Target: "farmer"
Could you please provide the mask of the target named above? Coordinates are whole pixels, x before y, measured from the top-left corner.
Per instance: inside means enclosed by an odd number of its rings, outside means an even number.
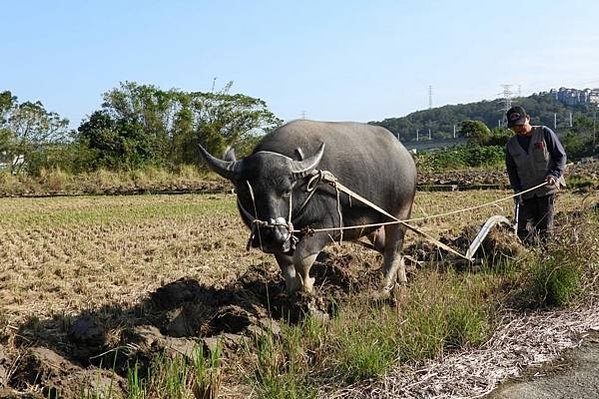
[[[566,162],[566,154],[563,147],[555,133],[549,128],[545,126],[531,126],[530,117],[522,107],[516,105],[507,111],[508,127],[517,134],[510,138],[506,146],[506,166],[511,186],[516,193],[521,192],[545,182],[548,184],[534,190],[515,197],[517,213],[517,235],[525,243],[535,243],[539,237],[543,241],[552,233],[554,218],[554,205],[556,193],[565,183],[563,176]]]

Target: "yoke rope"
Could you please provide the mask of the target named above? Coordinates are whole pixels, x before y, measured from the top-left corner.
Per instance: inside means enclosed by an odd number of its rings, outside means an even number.
[[[471,259],[438,240],[416,227],[406,222],[410,222],[424,220],[470,211],[495,204],[521,195],[549,184],[545,182],[536,186],[513,195],[508,196],[491,202],[476,206],[435,215],[417,218],[401,220],[348,188],[339,182],[331,172],[327,171],[319,171],[323,175],[322,180],[328,183],[335,188],[337,192],[338,212],[340,212],[339,191],[346,193],[350,199],[353,197],[393,220],[392,222],[387,222],[349,226],[343,226],[340,218],[340,227],[314,229],[292,230],[292,234],[298,232],[312,234],[318,232],[339,231],[342,238],[344,230],[357,229],[362,229],[370,227],[377,227],[396,224],[400,224],[422,236],[439,247],[460,257],[470,261]]]
[[[393,217],[395,221],[350,226],[327,228],[321,228],[309,229],[310,233],[324,232],[342,230],[346,230],[359,229],[384,226],[403,223],[421,221],[458,214],[463,212],[476,210],[485,207],[493,205],[519,196],[547,185],[547,183],[545,182],[538,185],[518,193],[476,206],[465,208],[444,213],[401,220]],[[351,198],[352,196],[359,200],[361,197],[348,189],[352,194],[346,192]],[[294,230],[291,232],[296,233],[305,232],[305,228],[301,230]],[[375,204],[363,202],[366,204],[371,206]],[[373,209],[379,210],[376,204]]]

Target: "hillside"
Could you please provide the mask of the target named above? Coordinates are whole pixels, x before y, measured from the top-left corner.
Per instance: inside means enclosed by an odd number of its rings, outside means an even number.
[[[459,133],[459,125],[462,121],[470,119],[483,121],[490,128],[495,128],[503,117],[502,106],[502,98],[490,101],[485,100],[478,102],[465,104],[451,105],[414,112],[402,117],[387,118],[382,121],[374,121],[369,123],[382,126],[388,129],[404,141],[411,141],[416,139],[416,129],[420,131],[420,138],[427,137],[430,127],[432,139],[440,139],[452,137],[454,125]],[[541,124],[554,127],[554,114],[557,114],[557,134],[570,127],[570,111],[575,124],[576,117],[584,116],[593,119],[593,110],[584,106],[568,106],[556,100],[554,96],[548,93],[532,94],[528,97],[520,97],[512,100],[512,105],[521,105],[530,113],[533,124]]]

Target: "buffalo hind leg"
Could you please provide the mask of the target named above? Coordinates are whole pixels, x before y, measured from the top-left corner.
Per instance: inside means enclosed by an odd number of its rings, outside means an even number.
[[[385,244],[385,231],[384,227],[380,227],[380,228],[373,232],[368,235],[368,239],[372,244],[373,248],[378,252],[382,254],[384,254]]]
[[[383,290],[386,292],[390,292],[394,287],[396,280],[402,284],[406,284],[407,280],[404,259],[402,254],[402,250],[406,227],[399,224],[385,226],[385,238],[384,261],[384,271]]]

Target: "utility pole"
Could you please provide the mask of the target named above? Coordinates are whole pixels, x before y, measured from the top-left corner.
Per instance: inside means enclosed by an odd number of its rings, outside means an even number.
[[[433,104],[432,95],[432,85],[429,85],[428,89],[429,101],[429,110],[432,109]],[[430,141],[432,139],[431,134],[431,130],[430,128],[431,122],[430,119],[427,123],[428,127],[428,137]]]
[[[569,127],[572,127],[573,126],[572,113],[570,110],[569,117]]]
[[[596,151],[596,121],[597,105],[594,110],[593,125],[593,156],[595,155]]]
[[[453,124],[453,137],[455,140],[456,136],[456,126],[457,125]]]
[[[554,113],[554,130],[558,129],[557,128],[557,113]]]
[[[419,129],[416,129],[416,141],[419,141]]]
[[[433,105],[432,96],[432,85],[429,85],[428,89],[429,101],[429,109],[432,109],[432,103]]]

